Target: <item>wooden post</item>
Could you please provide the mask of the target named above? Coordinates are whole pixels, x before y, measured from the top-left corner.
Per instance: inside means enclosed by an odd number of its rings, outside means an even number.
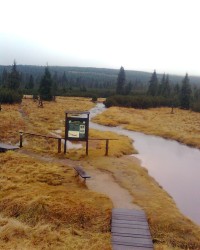
[[[66,154],[67,148],[67,139],[66,141],[67,137],[67,114],[66,112],[65,119],[65,136],[64,149],[64,154]]]
[[[88,144],[89,130],[89,115],[90,113],[87,114],[88,123],[87,134],[86,147],[86,154],[88,157],[88,148],[89,142]]]
[[[108,152],[109,144],[109,139],[106,139],[106,149],[105,156],[108,156]]]
[[[58,138],[58,153],[61,153],[61,138]]]
[[[23,146],[22,143],[23,145],[23,132],[20,132],[20,148],[24,147]]]
[[[171,110],[171,114],[174,114],[174,108],[172,104]]]
[[[88,140],[86,140],[86,155],[88,155]]]

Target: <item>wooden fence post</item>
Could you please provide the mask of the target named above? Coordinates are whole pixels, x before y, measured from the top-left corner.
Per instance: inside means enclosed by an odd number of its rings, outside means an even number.
[[[23,145],[23,132],[20,132],[20,148],[24,147],[23,146],[22,143]]]
[[[88,157],[88,140],[86,140],[86,154]]]
[[[61,138],[58,138],[58,153],[61,153]]]
[[[105,156],[108,156],[108,152],[109,144],[109,139],[106,139],[106,149]]]

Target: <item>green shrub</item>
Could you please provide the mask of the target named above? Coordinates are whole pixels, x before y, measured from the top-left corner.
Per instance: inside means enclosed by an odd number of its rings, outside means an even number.
[[[0,103],[8,103],[6,104],[20,103],[22,100],[23,95],[17,91],[12,90],[5,88],[0,88]]]
[[[167,107],[165,106],[171,107],[172,105],[172,103],[174,107],[178,105],[178,104],[177,100],[169,98],[162,97],[160,96],[155,96],[157,97],[143,95],[133,96],[128,96],[116,95],[114,96],[108,97],[105,102],[106,107],[117,106],[126,107],[130,107],[134,108],[143,109],[159,107]]]

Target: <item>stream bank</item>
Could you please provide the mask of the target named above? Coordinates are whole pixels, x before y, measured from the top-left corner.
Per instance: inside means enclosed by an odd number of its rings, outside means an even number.
[[[90,128],[96,129],[102,131],[108,131],[127,136],[133,140],[134,147],[138,150],[139,154],[135,155],[134,156],[141,160],[142,165],[148,169],[150,175],[156,179],[159,183],[174,199],[179,209],[187,216],[200,225],[200,192],[199,194],[200,186],[200,169],[199,165],[200,159],[200,150],[179,143],[175,141],[164,139],[160,137],[127,130],[120,127],[112,127],[101,125],[91,122],[90,123]],[[101,103],[98,103],[96,107],[91,110],[91,118],[101,113],[106,110],[105,106]]]

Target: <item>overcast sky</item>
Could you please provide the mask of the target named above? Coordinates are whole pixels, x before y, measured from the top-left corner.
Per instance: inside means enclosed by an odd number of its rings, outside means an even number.
[[[200,0],[80,0],[0,0],[1,11],[0,18],[0,65],[11,65],[16,58],[17,64],[46,65],[47,62],[50,66],[56,65],[67,66],[84,66],[118,68],[122,65],[126,69],[140,70],[152,72],[155,68],[158,73],[174,73],[179,74],[200,75],[200,13],[199,15],[200,4]]]

